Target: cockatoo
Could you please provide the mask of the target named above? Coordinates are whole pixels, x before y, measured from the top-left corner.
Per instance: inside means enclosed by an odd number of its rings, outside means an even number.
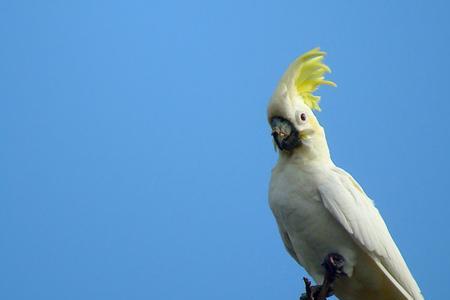
[[[423,299],[420,289],[412,276],[383,219],[371,200],[352,176],[342,169],[336,166],[331,159],[324,131],[313,113],[313,109],[320,110],[319,103],[320,98],[312,93],[321,85],[336,85],[332,82],[324,79],[324,74],[331,71],[323,62],[325,53],[316,48],[299,57],[291,64],[279,83],[270,101],[268,108],[268,120],[271,127],[274,143],[279,155],[278,161],[272,171],[269,192],[269,203],[277,223],[281,237],[288,252],[319,284],[325,281],[328,275],[329,265],[333,268],[335,277],[331,276],[333,293],[341,300],[384,300]]]

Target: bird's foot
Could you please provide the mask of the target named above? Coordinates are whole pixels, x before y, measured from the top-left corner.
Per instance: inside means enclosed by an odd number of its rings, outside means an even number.
[[[343,256],[337,253],[329,253],[325,258],[322,264],[326,271],[326,275],[325,276],[330,282],[331,283],[337,278],[347,276],[343,269],[345,262],[345,260]]]
[[[343,269],[345,262],[345,260],[343,256],[337,253],[329,253],[325,258],[322,265],[325,269],[325,274],[324,279],[322,285],[312,286],[311,282],[305,277],[303,278],[305,285],[305,292],[300,298],[300,300],[324,300],[329,297],[333,296],[333,292],[332,285],[336,279],[342,277],[347,276]]]
[[[308,278],[304,277],[303,276],[303,280],[305,284],[305,291],[306,292],[301,295],[300,300],[316,300],[320,299],[319,296],[322,290],[322,285],[317,285],[313,286]],[[329,287],[328,286],[326,293],[326,297],[329,297],[333,296],[333,292],[331,288]]]

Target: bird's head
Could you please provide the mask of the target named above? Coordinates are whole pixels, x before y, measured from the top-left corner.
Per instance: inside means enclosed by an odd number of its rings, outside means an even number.
[[[316,48],[304,54],[295,60],[289,67],[282,78],[270,101],[268,108],[268,120],[271,127],[273,139],[277,149],[284,154],[289,154],[299,151],[304,152],[304,154],[315,154],[310,152],[328,152],[323,130],[315,116],[312,110],[320,110],[319,103],[320,97],[312,94],[319,86],[323,84],[335,86],[333,82],[324,79],[324,74],[331,71],[322,61],[325,55],[325,53]]]

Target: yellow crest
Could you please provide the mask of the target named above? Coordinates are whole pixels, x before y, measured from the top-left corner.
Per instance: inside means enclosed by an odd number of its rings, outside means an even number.
[[[313,109],[320,111],[319,102],[321,97],[312,94],[314,93],[320,85],[324,85],[337,86],[334,82],[326,80],[324,78],[325,73],[330,73],[331,71],[329,67],[322,62],[326,54],[318,48],[315,48],[299,57],[294,63],[294,68],[296,69],[295,86],[296,90],[303,99],[306,105]]]

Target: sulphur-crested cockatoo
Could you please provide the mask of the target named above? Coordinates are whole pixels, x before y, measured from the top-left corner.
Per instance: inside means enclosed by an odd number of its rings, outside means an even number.
[[[319,97],[312,94],[321,84],[335,86],[333,82],[324,79],[324,74],[331,71],[323,62],[325,53],[316,48],[298,58],[291,64],[279,83],[268,106],[268,119],[279,158],[272,172],[269,193],[269,203],[277,222],[282,239],[289,254],[319,283],[323,282],[326,272],[322,262],[333,253],[338,255],[344,262],[341,267],[343,275],[334,280],[332,288],[338,298],[344,300],[384,300],[423,299],[421,292],[391,236],[379,212],[371,200],[351,175],[336,166],[331,159],[324,131],[311,109],[319,110]]]

